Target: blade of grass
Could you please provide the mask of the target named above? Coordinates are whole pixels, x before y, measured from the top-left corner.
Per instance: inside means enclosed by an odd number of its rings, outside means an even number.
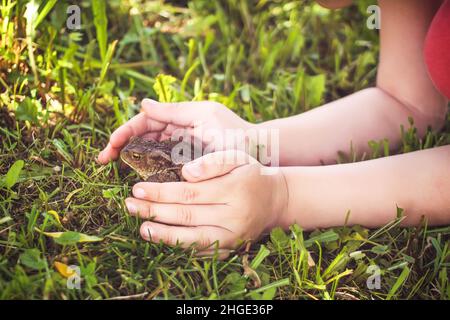
[[[107,23],[108,25],[106,10],[106,4],[105,0],[92,0],[92,8],[94,16],[94,23],[96,30],[96,36],[98,44],[100,51],[100,55],[103,63],[105,63],[107,47],[108,38],[107,31]]]
[[[386,300],[391,300],[392,298],[403,284],[404,284],[408,277],[410,273],[410,269],[406,266],[402,271],[396,282],[394,284],[388,294],[386,298]]]

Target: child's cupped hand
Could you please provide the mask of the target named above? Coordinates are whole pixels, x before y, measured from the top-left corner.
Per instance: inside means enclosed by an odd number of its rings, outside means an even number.
[[[253,125],[242,119],[226,107],[219,103],[209,101],[195,102],[161,103],[148,99],[144,99],[142,103],[142,112],[135,116],[112,133],[108,144],[104,150],[102,150],[98,156],[98,160],[101,164],[105,164],[112,160],[116,160],[119,157],[120,151],[128,142],[131,137],[136,136],[142,136],[150,139],[159,140],[169,139],[174,133],[178,129],[184,130],[189,135],[201,141],[204,146],[208,146],[209,152],[227,149],[224,142],[225,138],[225,130],[232,134],[234,129],[247,130]]]
[[[162,183],[140,182],[133,187],[133,197],[125,199],[129,213],[148,220],[141,225],[140,234],[146,240],[156,242],[161,241],[171,246],[180,245],[185,248],[192,245],[199,250],[213,250],[216,244],[220,250],[227,251],[237,247],[247,240],[255,240],[265,231],[269,230],[276,225],[286,209],[287,199],[287,187],[280,169],[273,174],[264,174],[265,167],[242,151],[229,150],[210,153],[183,166],[182,173],[187,181]]]

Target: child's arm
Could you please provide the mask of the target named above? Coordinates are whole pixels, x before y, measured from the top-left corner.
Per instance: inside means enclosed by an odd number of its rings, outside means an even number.
[[[175,245],[179,242],[186,247],[196,242],[199,249],[204,249],[218,239],[220,249],[234,249],[241,241],[258,238],[261,233],[277,226],[285,228],[296,222],[306,230],[345,225],[347,212],[351,212],[347,224],[359,224],[369,227],[378,227],[395,219],[396,206],[404,209],[406,218],[402,225],[417,225],[423,214],[431,225],[450,224],[450,146],[438,148],[363,162],[340,165],[313,167],[283,167],[274,175],[261,174],[262,166],[253,159],[244,156],[240,162],[229,161],[238,158],[234,150],[211,153],[183,166],[183,172],[186,182],[164,183],[138,183],[133,188],[133,198],[126,198],[126,204],[130,213],[152,221],[143,222],[140,233],[144,239]]]
[[[381,10],[381,49],[377,83],[376,87],[363,90],[352,95],[294,117],[270,121],[259,125],[258,127],[280,129],[280,165],[312,165],[322,163],[333,163],[339,150],[345,152],[350,151],[350,140],[359,154],[368,151],[367,141],[388,138],[391,148],[397,148],[399,141],[400,125],[409,126],[408,117],[412,117],[421,135],[430,124],[436,130],[442,126],[447,108],[447,102],[437,91],[429,78],[423,58],[423,44],[431,21],[441,1],[401,0],[391,1],[379,1]]]
[[[412,117],[421,135],[429,125],[438,130],[443,125],[447,108],[447,102],[434,87],[428,75],[424,61],[423,48],[425,37],[431,21],[441,1],[437,0],[424,1],[418,0],[381,0],[381,49],[377,83],[376,87],[363,90],[354,94],[297,116],[270,121],[256,125],[256,128],[280,129],[280,164],[284,166],[289,165],[314,165],[322,163],[330,164],[336,160],[338,151],[349,152],[351,143],[358,154],[368,151],[367,141],[389,139],[390,147],[395,150],[400,140],[400,125],[409,126],[408,117]],[[99,161],[105,163],[117,157],[120,150],[132,135],[148,133],[170,137],[172,127],[191,127],[201,129],[212,129],[221,130],[233,128],[249,128],[249,124],[238,117],[225,107],[216,103],[194,102],[163,104],[144,102],[142,107],[146,114],[141,114],[117,130],[111,137],[109,146],[99,155]]]
[[[405,219],[402,225],[417,225],[423,215],[428,219],[428,223],[434,225],[450,223],[450,145],[437,148],[363,162],[347,164],[316,167],[285,167],[281,169],[286,178],[289,192],[289,200],[285,214],[277,224],[286,227],[295,222],[307,229],[344,225],[347,211],[350,211],[348,224],[359,224],[369,227],[378,227],[395,219],[396,206],[405,210]]]

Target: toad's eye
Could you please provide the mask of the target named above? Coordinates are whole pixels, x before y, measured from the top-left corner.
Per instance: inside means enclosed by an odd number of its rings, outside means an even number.
[[[134,160],[138,160],[141,159],[141,154],[136,153],[132,153],[132,157]]]

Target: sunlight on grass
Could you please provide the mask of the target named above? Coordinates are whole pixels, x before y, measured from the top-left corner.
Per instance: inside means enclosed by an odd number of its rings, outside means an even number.
[[[0,299],[77,299],[117,298],[133,295],[137,298],[236,299],[450,299],[450,286],[448,277],[450,228],[428,228],[426,221],[418,228],[398,228],[402,213],[399,207],[399,219],[378,230],[368,230],[359,226],[336,228],[305,233],[296,225],[286,232],[277,228],[246,252],[238,249],[226,261],[196,256],[194,251],[142,241],[139,234],[140,221],[126,212],[124,201],[136,179],[114,163],[102,167],[94,161],[113,130],[139,111],[142,97],[170,101],[209,99],[223,103],[245,119],[255,122],[294,115],[374,83],[378,48],[378,34],[364,28],[365,11],[357,6],[336,12],[325,10],[309,1],[191,1],[185,6],[183,1],[80,1],[82,28],[70,31],[65,25],[67,1],[5,1],[1,3],[0,79]],[[413,125],[398,130],[403,142],[401,153],[450,143],[450,122],[448,118],[443,132],[429,131],[424,139],[418,139]],[[335,156],[338,162],[349,162],[389,155],[389,140],[368,142],[372,153],[358,159],[349,144],[349,151]],[[68,265],[78,265],[83,276],[80,290],[67,289],[67,279],[72,274]],[[379,266],[382,286],[371,290],[367,287],[370,265]]]

